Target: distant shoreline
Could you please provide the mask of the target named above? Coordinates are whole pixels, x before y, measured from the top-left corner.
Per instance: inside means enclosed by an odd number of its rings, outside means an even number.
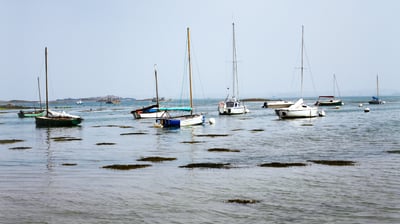
[[[6,110],[21,109],[34,109],[34,107],[30,107],[17,105],[11,104],[7,104],[3,105],[0,105],[0,110]]]
[[[39,104],[38,100],[0,100],[0,109],[31,109],[38,108]],[[100,102],[104,101],[105,97],[89,97],[85,98],[72,98],[58,99],[48,102],[54,105],[55,104],[74,103],[78,101],[87,102]],[[286,97],[278,98],[274,97],[270,98],[258,97],[251,97],[247,98],[243,98],[239,100],[246,102],[261,102],[283,100],[292,99],[296,99],[299,97]],[[141,102],[152,101],[152,98],[147,98],[139,99],[123,97],[114,97],[124,101],[132,101]],[[347,98],[351,97],[358,98],[363,100],[370,99],[372,96],[343,96],[339,98]],[[218,97],[213,98],[199,98],[193,100],[206,100],[212,99],[217,101],[222,99]],[[400,95],[385,95],[380,97],[383,98],[400,97]],[[303,99],[317,99],[318,97],[307,96]],[[166,102],[170,101],[179,100],[180,99],[169,99],[161,102]],[[45,104],[42,102],[43,106]]]

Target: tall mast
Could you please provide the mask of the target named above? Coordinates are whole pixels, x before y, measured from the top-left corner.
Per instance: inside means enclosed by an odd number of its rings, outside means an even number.
[[[379,100],[379,86],[378,73],[376,77],[377,91],[377,97]]]
[[[46,82],[46,115],[47,117],[49,113],[48,102],[48,72],[47,57],[48,53],[47,52],[47,47],[45,47],[45,66]]]
[[[156,85],[156,102],[158,109],[159,107],[159,102],[158,87],[158,79],[157,74],[156,63],[154,66],[155,77]]]
[[[191,113],[192,115],[193,111],[193,107],[192,90],[192,70],[191,65],[190,48],[190,31],[188,26],[187,30],[188,52],[188,56],[189,72],[189,77],[190,93],[190,107],[192,108]]]
[[[39,77],[37,77],[38,87],[39,97],[39,101],[40,109],[42,109],[41,97],[40,84]]]
[[[233,43],[232,41],[233,46],[232,48],[233,52],[232,56],[233,58],[232,62],[233,70],[233,82],[232,97],[235,98],[238,94],[238,85],[237,68],[237,62],[236,53],[235,36],[235,25],[236,24],[232,23],[233,31]]]
[[[301,68],[300,66],[301,72],[301,98],[303,98],[303,73],[304,69],[303,64],[303,59],[304,43],[304,25],[302,25],[302,35],[301,50]]]

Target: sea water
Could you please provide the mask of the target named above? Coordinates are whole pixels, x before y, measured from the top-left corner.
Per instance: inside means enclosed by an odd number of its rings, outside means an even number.
[[[217,112],[218,100],[195,101],[196,111],[205,113],[207,118],[214,118],[217,123],[171,130],[166,130],[154,127],[154,119],[134,120],[130,111],[148,103],[134,101],[122,102],[119,106],[85,102],[81,105],[71,104],[57,110],[65,110],[69,113],[82,116],[84,120],[78,128],[36,128],[34,119],[19,119],[16,110],[1,111],[0,116],[0,140],[15,139],[24,141],[0,145],[0,223],[400,223],[400,97],[387,97],[385,105],[367,105],[368,98],[347,97],[343,99],[346,104],[339,109],[325,108],[326,116],[312,119],[279,120],[272,109],[261,108],[263,102],[246,102],[251,113],[235,116],[219,116]],[[230,169],[195,168],[191,169],[179,167],[192,163],[230,163]],[[151,164],[149,168],[131,170],[110,170],[101,167],[114,164]],[[262,167],[258,165],[271,162],[304,162],[307,166],[282,168]],[[354,166],[332,166],[313,163],[309,160],[343,160],[356,162]],[[170,157],[176,160],[157,163],[136,161],[141,158],[150,156]],[[222,148],[240,150],[235,152],[208,152],[209,148]],[[250,204],[228,203],[231,199],[254,200]],[[370,108],[370,112],[366,114],[360,104]],[[72,141],[58,141],[60,137],[68,137]]]

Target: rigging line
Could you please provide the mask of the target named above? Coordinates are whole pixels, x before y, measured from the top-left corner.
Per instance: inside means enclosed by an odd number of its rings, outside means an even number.
[[[156,72],[153,70],[157,70],[157,74],[158,72],[157,64],[155,64],[153,65],[153,69],[150,73],[149,71],[149,76],[152,76],[153,80],[155,76],[154,72]],[[155,92],[157,96],[157,87],[153,84],[150,85],[152,89],[152,96],[150,97],[153,97],[153,95]],[[157,80],[155,80],[156,84],[157,86]],[[156,96],[155,96],[156,98],[158,97]],[[150,83],[152,83],[151,81]],[[158,74],[157,75],[158,77]]]
[[[296,89],[297,87],[297,83],[300,82],[301,82],[301,76],[297,75],[297,71],[301,69],[301,66],[302,65],[294,67],[294,68],[292,72],[292,79],[290,89]],[[297,57],[295,61],[296,63],[294,64],[297,64],[297,62],[301,61],[301,56],[302,46],[301,43],[298,52]],[[302,94],[301,87],[300,85],[299,96],[302,97]],[[305,69],[303,64],[303,70],[306,70],[306,67]],[[290,94],[292,94],[291,92]]]
[[[300,67],[293,67],[291,76],[291,81],[289,86],[290,92],[291,95],[293,93],[292,90],[297,88],[297,83],[299,79],[299,77],[297,73],[297,72]],[[297,56],[296,62],[300,60],[299,59]],[[298,94],[296,90],[296,95]]]
[[[198,64],[197,55],[196,57],[196,52],[194,51],[194,47],[192,48],[193,50],[193,57],[195,65],[196,66],[194,66],[196,70],[195,77],[198,80],[203,98],[205,98],[205,95],[204,86],[201,79],[202,76],[200,74],[200,69],[199,71],[200,66]],[[197,85],[195,81],[194,86],[194,87],[198,86]],[[196,91],[193,92],[196,93]],[[193,88],[195,89],[197,88]]]
[[[184,101],[183,99],[185,95],[186,97],[186,92],[184,87],[186,87],[187,74],[188,66],[188,59],[187,61],[188,56],[188,52],[187,45],[188,40],[186,37],[186,41],[184,49],[185,53],[184,52],[183,64],[182,79],[181,83],[181,87],[179,103],[182,107],[184,105]]]
[[[200,85],[200,87],[201,93],[203,98],[205,98],[205,92],[203,87],[204,87],[201,80],[200,70],[199,69],[200,67],[198,63],[196,51],[195,43],[193,40],[193,38],[191,38],[191,46],[192,58],[194,62],[195,66],[192,67],[196,69],[196,73],[192,74],[197,81],[198,79],[199,84],[198,84],[195,82],[193,82],[193,90],[194,94],[196,94],[196,90],[195,92],[197,86]]]
[[[37,76],[38,77],[40,77],[40,80],[46,80],[41,76],[43,76],[45,67],[45,58],[43,57],[39,57],[41,58],[41,62],[38,71],[39,69],[39,72]],[[39,101],[41,101],[42,100],[40,95],[39,93],[38,99],[39,97]],[[39,91],[40,92],[40,88]],[[37,91],[36,92],[37,94]]]
[[[310,64],[310,60],[309,60],[305,44],[304,45],[304,51],[307,63],[307,65],[309,69],[308,69],[310,74],[310,78],[312,83],[313,90],[315,95],[317,95],[317,91],[316,90],[314,81],[312,72]]]
[[[335,81],[335,84],[338,92],[338,96],[341,97],[341,95],[338,83],[336,78],[336,74],[334,77]]]
[[[292,75],[291,80],[290,89],[292,90],[296,88],[297,88],[297,84],[299,80],[299,76],[298,76],[297,72],[299,68],[295,67],[292,71]],[[292,92],[289,93],[292,94]],[[298,94],[297,92],[296,94]]]

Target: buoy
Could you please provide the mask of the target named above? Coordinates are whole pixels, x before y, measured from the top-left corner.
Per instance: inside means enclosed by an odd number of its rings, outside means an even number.
[[[210,118],[209,120],[209,124],[212,124],[210,125],[215,124],[215,119],[214,118]]]
[[[363,107],[363,104],[361,103],[360,102],[359,107]]]
[[[154,127],[157,128],[163,128],[163,126],[162,125],[158,123],[154,123]]]
[[[364,112],[370,112],[370,108],[364,108]]]

